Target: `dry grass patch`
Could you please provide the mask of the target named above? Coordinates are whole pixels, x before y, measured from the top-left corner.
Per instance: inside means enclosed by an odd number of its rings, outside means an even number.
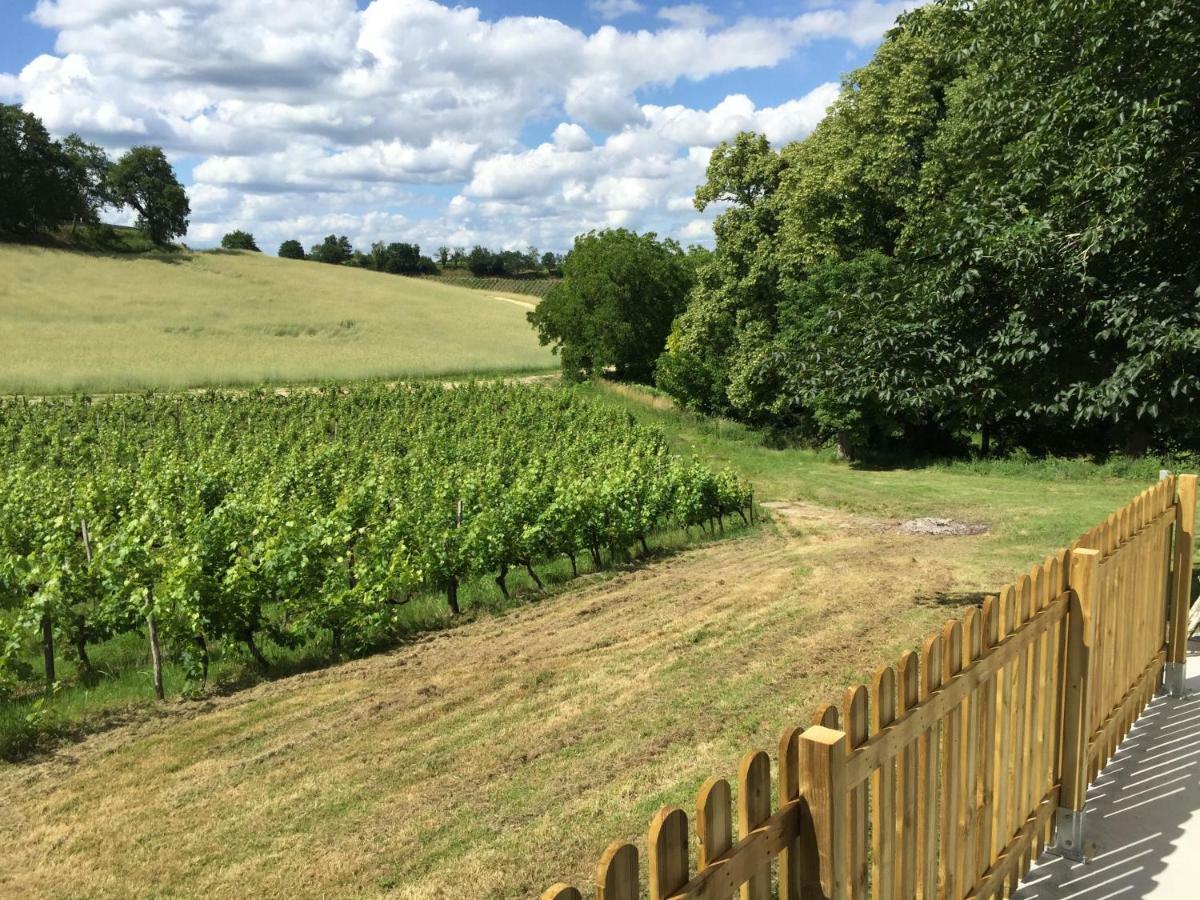
[[[807,721],[815,707],[919,639],[951,611],[917,598],[968,594],[982,585],[964,558],[973,539],[898,534],[875,521],[791,503],[777,512],[775,524],[736,539],[695,549],[499,617],[481,620],[389,654],[270,684],[200,706],[177,705],[166,721],[149,721],[90,738],[47,761],[0,771],[0,787],[8,801],[0,814],[0,894],[49,896],[183,894],[222,896],[392,895],[407,898],[530,897],[559,877],[586,884],[599,851],[614,837],[639,838],[652,811],[665,802],[685,802],[709,774],[731,775],[746,748],[771,746],[783,724]]]

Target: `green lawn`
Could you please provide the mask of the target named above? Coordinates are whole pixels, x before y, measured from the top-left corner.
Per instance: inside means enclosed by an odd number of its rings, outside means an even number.
[[[1194,461],[1119,458],[1101,465],[1087,460],[1028,460],[950,461],[910,466],[872,467],[836,460],[832,451],[769,447],[761,433],[736,423],[682,413],[658,393],[641,388],[602,382],[577,388],[624,407],[644,422],[656,424],[666,432],[676,453],[693,454],[715,467],[730,466],[754,484],[757,499],[797,500],[888,519],[936,516],[989,524],[992,532],[974,545],[981,563],[1000,572],[1013,567],[1027,567],[1065,545],[1156,481],[1161,467],[1195,472]]]
[[[94,253],[18,245],[0,245],[0,393],[47,393],[157,389],[361,378],[552,370],[556,361],[525,321],[526,307],[448,283],[243,253],[214,252]]]

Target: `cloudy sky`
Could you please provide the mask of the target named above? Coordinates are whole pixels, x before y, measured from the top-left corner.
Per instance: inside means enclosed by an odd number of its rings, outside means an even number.
[[[417,241],[427,253],[440,244],[567,249],[575,233],[614,224],[709,244],[710,224],[690,204],[713,146],[745,129],[765,132],[776,145],[808,134],[835,95],[840,74],[865,62],[894,18],[912,0],[757,0],[663,5],[652,0],[486,0],[467,7],[413,0],[5,0],[0,5],[0,100],[24,104],[58,136],[75,131],[115,152],[143,142],[164,146],[189,190],[193,212],[188,243],[209,246],[235,226],[253,231],[266,250],[293,236],[308,245],[329,232],[345,233],[362,248],[377,239]]]

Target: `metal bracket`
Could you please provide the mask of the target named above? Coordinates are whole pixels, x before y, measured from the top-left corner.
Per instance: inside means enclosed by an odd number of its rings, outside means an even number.
[[[1189,692],[1186,685],[1186,663],[1166,662],[1164,670],[1164,685],[1170,697],[1181,698],[1188,696]]]
[[[1085,810],[1073,810],[1058,806],[1056,813],[1056,838],[1054,846],[1049,848],[1049,852],[1064,858],[1076,861],[1083,861],[1085,857],[1084,850]]]

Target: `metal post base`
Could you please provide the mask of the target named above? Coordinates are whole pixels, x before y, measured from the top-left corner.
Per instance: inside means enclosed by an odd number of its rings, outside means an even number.
[[[1076,861],[1082,861],[1085,857],[1084,852],[1085,810],[1071,810],[1060,806],[1056,811],[1056,838],[1054,846],[1049,848],[1049,852],[1064,858]]]
[[[1188,690],[1186,686],[1186,663],[1166,662],[1164,670],[1164,686],[1170,697],[1180,698],[1188,696]]]

